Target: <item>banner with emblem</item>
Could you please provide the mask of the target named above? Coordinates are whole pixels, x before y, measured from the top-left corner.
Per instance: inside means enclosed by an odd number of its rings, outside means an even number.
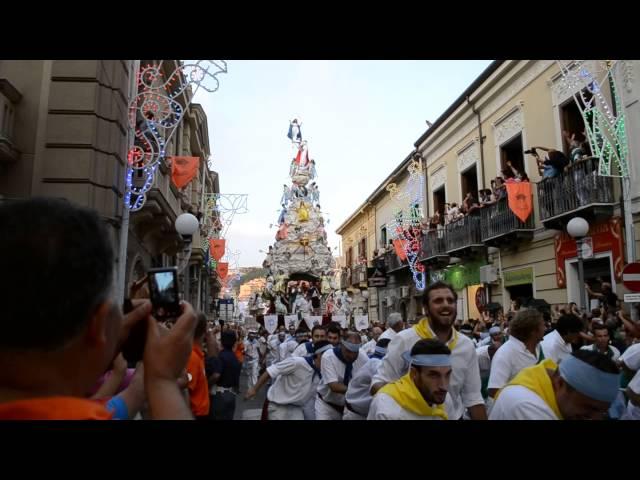
[[[333,315],[332,317],[332,321],[335,322],[339,323],[341,326],[341,328],[348,328],[347,317],[344,315]]]
[[[289,329],[292,322],[296,329],[298,328],[300,321],[300,320],[297,315],[285,315],[284,317],[285,327],[287,330]]]
[[[276,315],[265,315],[264,318],[264,326],[267,331],[269,334],[273,334],[276,330],[278,325],[278,316]]]
[[[368,315],[356,315],[355,317],[354,315],[355,326],[356,330],[361,331],[367,329],[369,326],[369,322]]]
[[[322,316],[315,316],[305,315],[304,319],[309,329],[311,330],[316,324],[321,325],[322,323]]]
[[[172,178],[174,185],[180,189],[186,186],[194,178],[198,171],[200,158],[198,157],[188,157],[177,156],[173,157],[170,157],[171,162]]]

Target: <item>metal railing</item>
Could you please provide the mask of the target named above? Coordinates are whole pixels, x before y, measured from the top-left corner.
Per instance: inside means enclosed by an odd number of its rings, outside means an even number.
[[[535,224],[533,208],[526,222],[522,222],[512,211],[509,207],[507,198],[503,198],[496,203],[485,207],[480,210],[482,230],[481,231],[481,237],[483,241],[505,235],[518,230],[535,230]]]
[[[341,272],[340,281],[340,288],[343,289],[347,288],[349,286],[348,281],[349,280],[348,276],[347,269],[343,269]]]
[[[429,230],[423,237],[422,242],[422,253],[421,255],[422,259],[427,259],[439,256],[447,255],[446,229]]]
[[[482,245],[481,234],[481,220],[480,215],[468,215],[454,222],[450,223],[446,226],[446,237],[447,251],[449,252],[462,249],[474,245]]]
[[[385,260],[387,267],[387,272],[399,269],[406,265],[406,263],[402,262],[395,252],[389,252],[385,254]]]
[[[615,203],[613,178],[598,175],[598,157],[590,157],[584,160],[579,161],[569,166],[566,171],[555,177],[542,179],[538,184],[538,192],[540,215],[542,221],[580,209],[593,204],[611,204]]]
[[[351,286],[356,286],[363,282],[367,282],[367,269],[366,265],[359,264],[354,266],[352,270],[351,281]]]

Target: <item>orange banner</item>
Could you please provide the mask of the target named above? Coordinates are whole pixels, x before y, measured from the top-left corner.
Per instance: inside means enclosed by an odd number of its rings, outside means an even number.
[[[228,263],[226,262],[219,262],[217,266],[217,270],[219,277],[221,280],[225,280],[228,274]]]
[[[226,241],[223,239],[210,239],[210,253],[213,258],[218,262],[224,255],[225,251],[225,247]]]
[[[406,242],[405,240],[395,239],[397,240],[393,240],[393,244],[397,255],[400,259],[402,261],[403,261],[407,258],[406,256],[406,252],[404,247]]]
[[[532,212],[532,190],[530,182],[515,182],[506,184],[508,203],[509,207],[512,211],[522,222],[526,222]]]
[[[185,157],[178,156],[174,157],[170,157],[172,169],[172,182],[180,189],[184,187],[193,179],[197,172],[199,167],[199,157]]]

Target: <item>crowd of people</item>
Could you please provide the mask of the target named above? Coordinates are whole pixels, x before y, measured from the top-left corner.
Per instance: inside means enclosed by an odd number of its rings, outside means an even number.
[[[0,285],[5,305],[3,334],[0,338],[0,419],[173,419],[228,420],[235,418],[239,394],[248,400],[266,387],[264,419],[366,420],[389,419],[453,420],[628,419],[640,419],[640,325],[632,321],[609,284],[586,288],[598,307],[585,314],[572,304],[546,310],[516,301],[506,313],[498,307],[474,322],[457,322],[457,294],[450,285],[438,281],[427,288],[423,296],[423,318],[409,325],[396,313],[389,314],[385,323],[374,323],[368,330],[357,332],[334,323],[314,326],[310,332],[303,322],[272,332],[249,330],[226,324],[215,324],[183,301],[178,319],[157,321],[143,280],[133,284],[126,313],[114,298],[114,254],[105,224],[95,212],[64,200],[37,198],[0,205],[0,266],[6,273]],[[248,388],[241,393],[241,369],[247,372]],[[35,302],[29,285],[39,285]],[[137,350],[130,345],[134,338],[139,344]]]

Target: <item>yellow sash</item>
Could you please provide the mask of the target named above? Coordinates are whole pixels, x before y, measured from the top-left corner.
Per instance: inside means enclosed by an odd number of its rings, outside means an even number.
[[[415,331],[419,335],[421,339],[425,339],[436,338],[433,333],[429,325],[427,318],[425,317],[420,320],[414,327]],[[452,329],[453,333],[452,338],[447,344],[448,348],[453,352],[458,340],[458,332],[454,329]]]
[[[410,377],[409,372],[397,381],[386,385],[379,391],[390,396],[403,408],[419,416],[433,416],[440,417],[444,419],[448,419],[447,415],[442,404],[432,407],[428,405]]]
[[[544,401],[553,411],[559,419],[563,419],[557,404],[555,392],[550,378],[547,372],[547,369],[555,370],[558,367],[552,359],[546,359],[534,366],[528,367],[522,370],[505,386],[518,385],[522,386],[532,391],[541,397]],[[500,390],[495,397],[497,399],[502,390]]]

